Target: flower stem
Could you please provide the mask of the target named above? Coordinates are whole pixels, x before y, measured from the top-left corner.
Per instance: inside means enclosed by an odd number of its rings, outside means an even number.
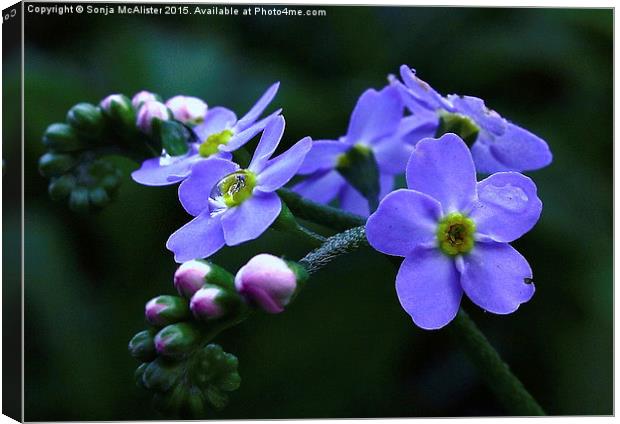
[[[473,321],[465,311],[461,309],[452,324],[448,327],[455,338],[458,338],[470,359],[478,369],[480,374],[499,401],[510,414],[522,416],[540,416],[545,414],[542,408],[526,389],[518,378],[510,371],[509,367],[502,359]]]
[[[277,191],[281,198],[287,205],[296,217],[319,224],[338,231],[342,231],[365,224],[365,219],[360,216],[346,212],[336,208],[316,203],[306,199],[294,192],[286,189],[281,189]]]
[[[513,415],[528,416],[534,416],[545,415],[544,411],[515,375],[510,370],[508,366],[467,314],[461,309],[454,321],[447,329],[461,341],[467,355],[477,368],[488,386],[507,411]],[[298,262],[306,268],[310,275],[315,272],[339,256],[346,254],[368,245],[364,226],[359,226],[345,231],[328,238],[322,246],[309,253]]]

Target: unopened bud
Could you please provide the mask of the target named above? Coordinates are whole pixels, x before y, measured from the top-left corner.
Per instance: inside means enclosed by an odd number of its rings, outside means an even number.
[[[180,321],[189,317],[190,316],[188,304],[187,300],[177,296],[161,295],[150,300],[145,307],[145,312],[146,320],[151,324],[157,326],[163,326]]]
[[[69,152],[82,149],[87,146],[83,141],[79,139],[74,128],[69,125],[62,123],[54,123],[47,128],[43,138],[43,142],[45,146],[57,152]]]
[[[103,99],[100,103],[100,106],[107,117],[114,123],[122,125],[125,129],[130,128],[135,124],[136,114],[130,99],[126,96],[121,94],[112,94]]]
[[[134,108],[138,109],[141,105],[142,104],[149,101],[158,101],[161,99],[157,95],[148,91],[144,90],[135,94],[131,100],[131,103]]]
[[[142,382],[146,388],[163,392],[169,390],[178,380],[182,375],[185,369],[184,363],[181,361],[170,361],[165,358],[159,357],[147,365],[143,370],[141,378],[142,378]]]
[[[102,132],[104,123],[101,111],[98,107],[88,103],[79,103],[70,109],[67,114],[67,121],[70,125],[84,136],[91,138],[97,138]]]
[[[64,174],[77,164],[77,158],[69,154],[48,152],[41,156],[39,160],[39,170],[42,175],[46,177],[58,176]]]
[[[154,339],[156,351],[161,355],[169,357],[179,357],[190,351],[197,343],[200,339],[200,331],[195,324],[187,322],[182,322],[174,324],[168,325],[158,332]]]
[[[156,356],[156,352],[154,342],[154,335],[152,330],[145,330],[136,334],[130,341],[128,346],[131,356],[141,361],[146,362],[153,360]]]
[[[170,119],[170,113],[166,106],[161,102],[151,100],[153,101],[148,101],[142,104],[137,115],[136,125],[143,133],[149,134],[152,132],[153,120],[158,119],[164,121]]]
[[[237,291],[249,301],[257,305],[268,313],[279,313],[283,311],[285,306],[288,305],[300,285],[306,278],[306,272],[301,266],[269,254],[258,254],[239,270],[235,278],[235,284]]]
[[[56,201],[63,200],[69,196],[76,185],[76,180],[74,176],[70,174],[66,174],[56,178],[52,179],[48,187],[48,192],[51,198]]]
[[[175,273],[174,278],[174,286],[181,295],[189,299],[201,288],[207,283],[217,285],[229,289],[234,289],[233,276],[226,270],[212,263],[202,260],[192,260],[182,264]]]
[[[166,101],[166,106],[170,109],[173,114],[174,118],[184,123],[191,124],[197,124],[203,121],[207,111],[208,107],[206,103],[200,99],[195,97],[178,95],[178,96],[173,97]]]
[[[210,320],[220,318],[225,314],[226,310],[224,303],[226,299],[227,293],[221,288],[217,286],[209,286],[200,289],[192,296],[190,303],[190,309],[196,318],[202,320]]]

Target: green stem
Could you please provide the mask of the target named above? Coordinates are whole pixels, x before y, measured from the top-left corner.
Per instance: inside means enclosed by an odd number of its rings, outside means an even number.
[[[277,191],[281,198],[287,205],[296,217],[319,224],[338,231],[342,231],[365,224],[365,220],[363,217],[349,213],[333,207],[316,203],[306,199],[296,193],[286,189],[281,189]]]
[[[451,325],[447,327],[455,338],[458,338],[470,359],[479,371],[480,374],[499,401],[510,414],[522,416],[540,416],[545,414],[542,408],[526,389],[518,378],[510,371],[509,367],[502,359],[473,321],[465,311],[461,309]]]
[[[533,416],[544,415],[544,411],[519,380],[510,370],[508,366],[467,314],[461,309],[454,321],[447,328],[461,341],[467,355],[477,368],[488,386],[509,413],[522,416]],[[309,253],[298,262],[311,274],[315,272],[339,256],[346,254],[368,245],[365,235],[365,228],[360,226],[335,235],[327,239],[322,246]]]

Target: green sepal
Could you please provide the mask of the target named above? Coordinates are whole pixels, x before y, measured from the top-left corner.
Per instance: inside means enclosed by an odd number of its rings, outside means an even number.
[[[102,108],[104,116],[108,119],[112,126],[121,134],[126,132],[137,133],[136,120],[136,111],[133,107],[130,99],[124,95],[120,95],[120,101],[116,101],[114,100],[110,101],[109,106],[106,110]]]
[[[377,163],[374,154],[371,149],[358,143],[351,148],[344,154],[340,156],[337,163],[336,170],[364,197],[368,200],[370,211],[373,212],[378,205],[378,200],[380,192],[379,171]]]
[[[440,115],[440,121],[435,135],[435,139],[447,133],[452,133],[456,134],[464,140],[468,146],[471,146],[477,138],[480,129],[469,117],[459,114],[446,112],[442,112]]]
[[[147,316],[147,320],[151,324],[158,327],[162,327],[188,319],[191,317],[188,300],[180,296],[166,295],[160,295],[148,302],[153,302],[157,304],[164,304],[165,308],[158,312],[156,316],[156,321],[149,321]]]
[[[128,347],[130,353],[132,357],[143,362],[153,361],[157,356],[154,343],[154,337],[155,333],[151,328],[137,333],[130,341]]]
[[[78,159],[74,156],[64,153],[56,153],[48,152],[41,156],[39,160],[39,170],[42,175],[49,178],[50,177],[59,176],[67,172],[71,169],[78,163]]]
[[[205,284],[209,284],[220,287],[228,291],[235,291],[234,280],[234,276],[230,272],[218,265],[212,262],[204,260],[198,260],[208,265],[210,270],[205,276]]]
[[[201,334],[201,330],[197,323],[190,322],[182,322],[169,325],[160,330],[155,337],[155,343],[159,354],[171,358],[180,358],[187,354],[196,346],[200,339]]]
[[[179,379],[183,374],[185,370],[185,362],[172,361],[162,357],[159,357],[148,364],[142,375],[142,382],[147,389],[165,392],[175,385]]]
[[[46,130],[43,136],[43,144],[48,148],[56,152],[70,152],[83,149],[87,147],[87,143],[85,143],[83,139],[79,138],[74,128],[69,125],[62,123],[52,123]]]
[[[95,187],[89,191],[89,199],[91,204],[97,208],[102,208],[106,206],[106,205],[110,203],[111,199],[106,190],[102,187]]]
[[[164,150],[171,156],[179,156],[188,152],[189,148],[187,141],[189,138],[188,130],[179,122],[172,120],[167,120],[163,121],[155,117],[152,121],[153,134],[155,134]]]
[[[67,123],[80,133],[83,136],[93,139],[98,139],[102,134],[104,127],[104,121],[102,112],[100,108],[94,105],[87,103],[78,103],[69,110],[66,117]]]
[[[59,177],[52,179],[48,187],[48,192],[51,199],[57,201],[66,199],[69,196],[76,185],[76,180],[74,176],[70,174],[66,174]]]

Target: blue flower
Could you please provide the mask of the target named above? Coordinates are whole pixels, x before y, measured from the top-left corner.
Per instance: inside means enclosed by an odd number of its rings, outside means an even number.
[[[475,304],[488,311],[497,314],[510,314],[533,296],[535,289],[532,280],[532,271],[526,259],[508,244],[528,232],[538,221],[542,208],[534,182],[524,175],[514,172],[499,172],[477,183],[472,156],[465,143],[455,134],[447,134],[438,139],[424,139],[418,143],[408,163],[406,175],[408,189],[396,190],[385,197],[374,214],[367,220],[366,233],[369,243],[379,252],[405,258],[396,277],[396,289],[401,305],[419,327],[427,329],[442,328],[456,316],[464,292]]]
[[[132,178],[138,183],[151,186],[160,186],[173,184],[183,180],[189,176],[194,165],[213,157],[228,159],[232,158],[231,152],[237,150],[263,130],[271,118],[279,114],[282,110],[278,110],[262,120],[257,120],[275,96],[279,87],[279,83],[275,83],[267,90],[250,110],[241,119],[237,119],[235,113],[223,107],[215,107],[208,110],[202,123],[192,128],[200,141],[191,144],[188,152],[181,156],[171,156],[162,151],[162,157],[149,159],[143,162],[140,168],[132,173]]]
[[[281,210],[281,202],[275,191],[283,186],[296,174],[312,144],[311,138],[307,137],[299,141],[284,153],[270,160],[277,147],[284,131],[285,121],[282,116],[276,116],[268,123],[247,169],[240,169],[236,163],[220,158],[210,158],[195,164],[190,175],[179,187],[179,198],[185,210],[195,218],[171,235],[166,247],[174,253],[176,262],[182,262],[196,258],[204,258],[213,254],[225,245],[232,246],[257,238],[274,222]]]
[[[316,202],[327,203],[337,198],[341,208],[365,216],[369,215],[368,201],[354,188],[346,180],[337,170],[337,166],[350,149],[358,148],[371,150],[378,165],[380,177],[380,199],[393,189],[394,175],[404,172],[407,160],[414,146],[403,141],[403,134],[411,131],[402,120],[404,108],[399,92],[395,87],[388,86],[380,91],[369,89],[361,95],[352,113],[347,134],[337,140],[316,140],[298,173],[308,176],[304,181],[293,187],[294,191]]]
[[[415,71],[402,64],[400,71],[402,82],[398,81],[395,77],[391,77],[391,83],[400,90],[404,101],[413,116],[405,118],[411,126],[411,131],[407,138],[417,140],[428,137],[435,137],[440,126],[456,119],[460,120],[459,125],[467,125],[473,140],[471,147],[472,156],[478,172],[489,173],[504,171],[523,171],[539,169],[550,164],[552,160],[552,155],[546,142],[535,135],[503,118],[496,112],[486,107],[484,101],[476,97],[452,95],[444,97],[415,75]]]

